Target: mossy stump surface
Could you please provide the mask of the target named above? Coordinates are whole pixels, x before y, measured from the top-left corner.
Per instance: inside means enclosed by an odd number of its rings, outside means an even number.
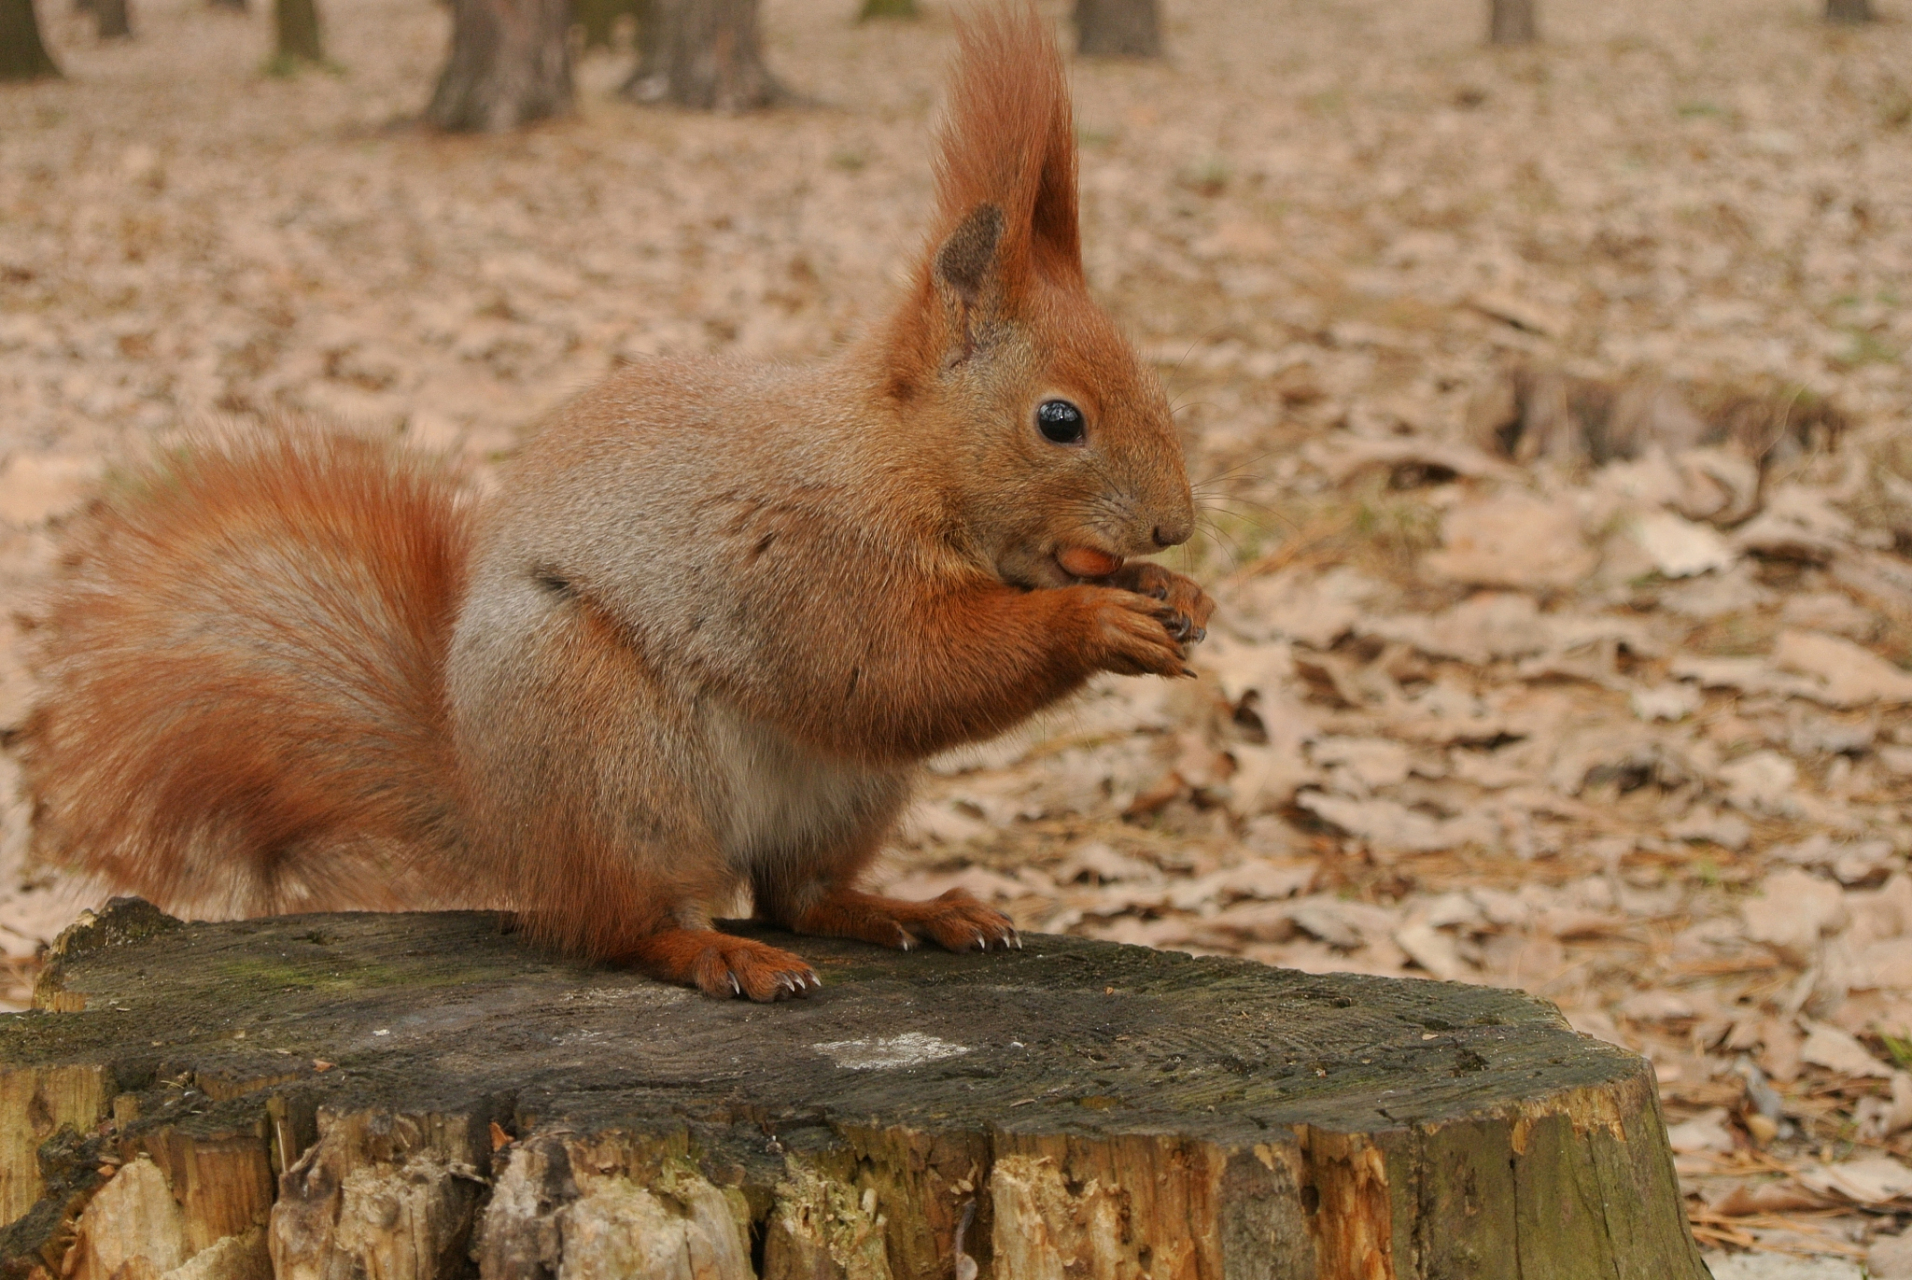
[[[489,914],[330,915],[191,925],[127,900],[65,935],[29,1012],[0,1018],[0,1223],[0,1275],[236,1280],[243,1277],[881,1278],[1248,1280],[1474,1277],[1702,1280],[1705,1274],[1684,1222],[1649,1066],[1634,1054],[1573,1034],[1551,1006],[1518,993],[1479,987],[1297,972],[1068,938],[1034,937],[1010,955],[895,954],[855,944],[796,941],[826,983],[812,998],[768,1007],[712,1000],[626,972],[564,963],[515,943]]]

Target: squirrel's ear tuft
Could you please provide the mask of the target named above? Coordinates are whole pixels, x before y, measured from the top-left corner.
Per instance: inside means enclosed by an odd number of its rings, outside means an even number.
[[[946,249],[984,206],[995,206],[1002,218],[994,265],[1009,296],[1016,294],[1034,271],[1059,279],[1081,279],[1077,205],[1076,158],[1070,102],[1063,62],[1050,32],[1029,0],[1010,0],[974,13],[959,25],[959,54],[954,69],[936,163],[941,241]]]
[[[934,269],[937,280],[957,294],[964,303],[973,307],[979,303],[996,259],[1004,228],[1004,216],[1001,207],[986,202],[978,206],[944,240],[934,255]]]
[[[906,400],[939,371],[959,365],[987,341],[998,322],[1015,317],[1037,278],[1066,287],[1083,287],[1077,218],[1076,157],[1069,99],[1061,54],[1031,0],[997,0],[959,23],[959,43],[935,159],[938,207],[929,246],[919,261],[914,287],[889,327],[886,379],[890,394]]]

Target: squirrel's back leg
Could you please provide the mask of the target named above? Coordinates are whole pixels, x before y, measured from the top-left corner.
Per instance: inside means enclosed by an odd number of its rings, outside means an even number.
[[[1021,946],[1018,934],[1010,918],[958,888],[926,901],[911,901],[862,891],[854,887],[877,853],[886,826],[866,829],[833,856],[764,865],[752,877],[757,912],[762,918],[804,935],[851,938],[908,951],[926,937],[948,950],[962,952]]]
[[[627,958],[660,979],[697,987],[704,994],[717,997],[740,996],[763,1002],[804,995],[821,983],[809,965],[796,956],[763,943],[707,928],[672,928],[653,933],[635,941]]]
[[[711,784],[685,693],[654,675],[634,642],[569,583],[549,574],[496,584],[487,597],[490,617],[467,611],[452,668],[451,693],[469,845],[488,877],[505,882],[525,930],[532,937],[593,960],[630,963],[663,980],[696,987],[708,995],[765,1001],[805,994],[820,983],[808,964],[790,952],[712,929],[711,916],[734,900],[741,883],[709,827],[703,804]]]

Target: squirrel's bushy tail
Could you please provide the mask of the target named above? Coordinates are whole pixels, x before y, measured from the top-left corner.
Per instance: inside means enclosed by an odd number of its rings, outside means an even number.
[[[470,542],[468,504],[456,479],[391,444],[289,428],[227,443],[196,442],[115,480],[65,538],[63,575],[37,622],[42,695],[23,730],[21,752],[35,809],[35,852],[46,861],[92,873],[171,910],[226,914],[434,905],[457,878],[428,874],[425,863],[456,839],[442,668],[464,586]]]

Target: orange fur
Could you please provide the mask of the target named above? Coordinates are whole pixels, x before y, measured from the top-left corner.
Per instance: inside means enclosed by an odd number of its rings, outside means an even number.
[[[935,164],[938,205],[934,236],[943,240],[978,204],[995,203],[1004,210],[1007,235],[1004,252],[1005,273],[1019,281],[1031,270],[1079,282],[1082,273],[1078,234],[1076,153],[1066,73],[1048,30],[1031,5],[1011,5],[979,12],[959,29],[959,53]]]
[[[203,441],[119,479],[67,537],[74,570],[43,621],[43,696],[23,735],[27,783],[36,800],[35,837],[39,853],[161,902],[243,913],[337,907],[387,908],[460,896],[428,855],[455,838],[441,676],[450,623],[461,595],[470,530],[457,482],[387,446],[289,431],[220,448]]]
[[[940,148],[934,235],[888,322],[830,362],[807,371],[715,359],[641,362],[582,395],[546,423],[469,528],[455,485],[389,448],[295,432],[189,456],[143,473],[70,543],[78,569],[51,614],[48,692],[26,735],[43,849],[163,903],[244,911],[476,901],[509,904],[535,939],[717,993],[772,1000],[809,991],[813,974],[792,954],[714,932],[711,921],[747,886],[762,917],[797,932],[983,950],[1015,941],[1006,916],[962,895],[909,904],[857,888],[906,801],[913,767],[933,752],[1002,732],[1102,671],[1178,676],[1212,606],[1191,580],[1137,559],[1188,537],[1194,519],[1176,431],[1159,383],[1086,292],[1077,244],[1074,152],[1062,60],[1029,5],[1012,3],[966,23]],[[1039,431],[1038,406],[1058,398],[1079,407],[1082,437],[1059,443]]]

